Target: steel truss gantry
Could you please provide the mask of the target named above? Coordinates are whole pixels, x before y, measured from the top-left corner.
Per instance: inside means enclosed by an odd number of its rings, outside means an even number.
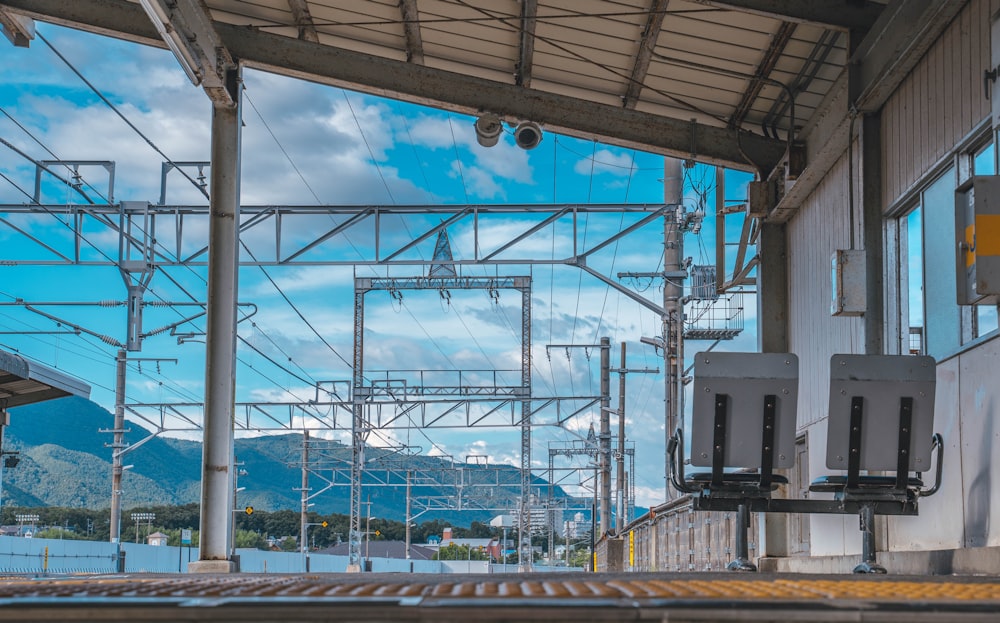
[[[453,274],[443,277],[447,288],[503,288],[510,277],[498,276],[476,283],[453,273],[461,265],[507,266],[564,265],[579,268],[648,309],[662,315],[662,307],[588,266],[589,257],[664,217],[670,207],[657,204],[566,204],[562,205],[246,206],[239,208],[240,266],[394,266],[413,265],[448,266]],[[28,265],[114,266],[123,274],[134,309],[141,309],[143,291],[158,268],[207,266],[209,206],[162,205],[143,202],[68,204],[42,204],[39,184],[31,203],[0,205],[0,227],[7,227],[33,243],[16,249],[30,248],[28,257],[18,257],[11,246],[2,263],[9,266]],[[352,436],[363,436],[368,426],[388,427],[419,412],[421,426],[430,426],[464,415],[464,426],[487,425],[508,409],[511,413],[504,425],[522,427],[522,528],[528,520],[527,492],[530,488],[530,429],[534,415],[545,409],[557,411],[551,421],[558,425],[596,404],[601,398],[547,397],[532,411],[530,383],[530,277],[522,294],[522,385],[510,389],[507,395],[447,396],[392,405],[373,399],[362,408],[363,385],[359,382],[361,366],[355,364],[353,388],[362,389],[345,408],[344,402],[237,404],[236,428],[246,430],[303,429],[301,421],[312,422],[316,428],[343,429],[336,416],[345,409],[350,412]],[[126,404],[127,412],[153,426],[155,435],[168,430],[200,429],[202,404]],[[422,258],[419,245],[452,227],[463,227],[472,240],[471,250],[458,259]],[[621,219],[609,237],[579,236],[582,218],[595,214],[619,215]],[[552,239],[568,240],[546,258],[537,258],[526,241],[551,230]],[[65,235],[57,241],[44,240],[25,225],[50,216]],[[441,287],[422,276],[393,284],[394,289]],[[401,237],[393,226],[404,219],[422,229]],[[352,530],[360,529],[360,498],[352,495]],[[138,339],[130,339],[129,346],[138,351]],[[130,318],[131,325],[139,326],[139,318]],[[383,284],[375,278],[372,290]],[[358,256],[348,257],[347,246]],[[530,551],[530,540],[520,548]],[[570,416],[562,409],[569,403]],[[363,439],[357,450],[363,454]]]
[[[557,484],[554,473],[560,470],[581,472],[585,470],[592,470],[594,474],[594,503],[590,510],[595,514],[598,510],[597,506],[598,488],[605,481],[605,477],[598,478],[598,473],[605,464],[610,465],[611,453],[618,460],[619,470],[623,469],[627,457],[628,472],[632,477],[619,479],[620,486],[630,489],[628,494],[617,497],[624,502],[618,507],[618,513],[628,516],[634,505],[635,494],[634,485],[634,467],[635,441],[630,441],[618,444],[619,450],[611,451],[612,441],[624,441],[619,437],[609,437],[606,445],[595,434],[592,426],[586,439],[566,442],[550,442],[548,452],[548,519],[552,528],[549,534],[549,552],[553,551],[554,541],[555,514],[559,508],[555,503],[554,489]],[[584,466],[574,466],[567,468],[557,468],[554,463],[557,456],[573,457],[588,456],[592,464]]]
[[[668,208],[660,204],[510,204],[502,205],[299,205],[240,206],[240,237],[254,242],[253,254],[241,254],[240,266],[325,265],[331,266],[404,265],[484,265],[574,264],[663,217]],[[35,243],[39,257],[24,258],[24,263],[43,265],[118,265],[120,261],[143,261],[151,267],[207,266],[208,241],[204,226],[209,216],[208,205],[161,205],[135,201],[123,201],[116,204],[0,204],[0,223]],[[419,258],[417,247],[445,230],[466,227],[473,239],[464,258],[443,260]],[[522,243],[547,228],[554,228],[562,239],[571,241],[560,257],[541,258],[517,253]],[[18,220],[24,216],[47,216],[60,219],[59,227],[70,230],[64,241],[47,241],[29,231]],[[595,214],[627,216],[620,230],[602,239],[591,231],[585,240],[577,234],[584,229],[580,219]],[[394,225],[403,218],[426,229],[402,236]],[[5,256],[4,263],[19,264],[22,260]],[[131,249],[124,249],[114,240],[119,236]],[[353,255],[343,252],[348,242]],[[511,223],[513,215],[524,222]],[[124,258],[126,250],[135,255]]]
[[[496,266],[561,265],[576,267],[660,316],[664,314],[662,306],[587,265],[590,258],[618,241],[653,224],[673,210],[673,206],[658,204],[531,204],[465,205],[290,205],[240,206],[239,237],[243,250],[237,259],[240,267],[301,266],[394,266],[473,265]],[[0,205],[0,224],[31,241],[31,256],[13,257],[13,247],[7,247],[3,265],[60,265],[115,266],[133,273],[161,268],[207,266],[208,250],[207,225],[210,215],[208,205],[165,205],[136,201],[100,204],[45,204],[37,194],[30,203]],[[460,259],[422,258],[420,245],[450,228],[466,227],[472,240]],[[53,217],[64,235],[58,240],[44,240],[29,229],[26,218]],[[591,229],[586,236],[580,236],[590,215],[619,215],[614,233],[603,238]],[[568,241],[553,247],[551,257],[539,257],[526,242],[546,230],[551,230],[553,240]],[[402,236],[395,225],[402,221],[423,229]]]
[[[520,426],[525,417],[520,409],[524,399],[473,396],[432,399],[407,396],[390,402],[375,401],[364,403],[365,419],[373,429],[400,430],[408,429],[494,427],[507,428]],[[354,403],[350,401],[304,400],[295,402],[235,402],[234,427],[238,432],[352,431],[353,427]],[[122,405],[130,418],[141,422],[156,434],[201,430],[204,404],[200,402],[130,403]],[[600,396],[531,396],[532,407],[529,415],[533,426],[561,427],[577,416],[587,412],[600,402]]]
[[[442,276],[418,277],[355,278],[352,398],[353,407],[349,553],[349,569],[360,569],[361,502],[362,474],[365,464],[365,448],[373,424],[367,417],[366,403],[371,403],[377,396],[371,384],[365,385],[364,360],[364,300],[366,293],[374,291],[432,290],[485,290],[492,292],[511,288],[521,293],[521,385],[512,392],[507,387],[495,387],[493,393],[498,397],[507,397],[513,394],[513,400],[520,400],[521,455],[520,460],[521,491],[519,515],[519,568],[530,571],[531,565],[530,524],[531,444],[531,276],[461,277],[453,267],[437,272]],[[443,262],[440,252],[435,254],[431,264],[441,267]],[[443,228],[433,230],[440,240],[448,241]],[[475,397],[483,396],[486,388],[476,387]]]

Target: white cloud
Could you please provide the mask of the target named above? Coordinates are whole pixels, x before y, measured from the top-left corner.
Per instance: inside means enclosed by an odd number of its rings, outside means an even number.
[[[579,159],[574,166],[574,173],[585,176],[607,174],[620,177],[628,177],[635,172],[634,156],[629,152],[605,149],[598,149],[592,156]]]
[[[451,161],[449,169],[451,175],[462,179],[469,194],[479,199],[506,199],[505,184],[533,185],[533,170],[530,164],[528,152],[516,147],[508,135],[504,134],[498,144],[489,148],[482,147],[476,142],[471,120],[464,117],[420,115],[408,127],[408,136],[418,146],[436,150],[459,150],[472,156],[472,164]]]
[[[646,170],[630,172],[632,152],[599,146],[593,162],[585,155],[558,162],[557,180],[551,180],[554,138],[530,153],[514,146],[508,130],[493,149],[476,144],[471,118],[434,111],[411,113],[416,108],[248,69],[242,152],[242,197],[244,204],[275,205],[433,203],[442,197],[454,201],[525,201],[569,197],[620,198],[624,186],[632,197],[662,197],[660,159],[646,158]],[[269,267],[269,273],[319,334],[308,328],[256,267],[240,270],[240,300],[258,304],[255,326],[243,322],[240,333],[285,369],[240,345],[239,398],[271,401],[311,399],[308,380],[348,379],[353,337],[353,276],[350,267]],[[482,292],[452,293],[452,304],[445,304],[436,293],[404,293],[405,309],[394,308],[386,294],[366,297],[365,369],[520,368],[520,294],[504,290],[497,306]],[[12,61],[0,65],[0,100],[62,159],[116,160],[116,198],[155,201],[159,196],[161,157],[41,47],[28,50],[9,50]],[[629,343],[630,359],[654,368],[663,362],[637,339],[660,332],[659,318],[576,268],[563,266],[510,266],[497,272],[532,275],[532,375],[536,395],[586,395],[598,387],[598,354],[545,349],[549,343],[591,343],[605,335]],[[169,53],[42,25],[46,33],[143,132],[173,160],[208,160],[211,108],[203,92],[188,83]],[[636,483],[643,504],[662,502],[663,374],[629,378],[628,428],[638,448]],[[492,463],[520,464],[518,427],[488,429],[426,431],[434,443],[395,429],[385,431],[382,444],[413,443],[430,455],[486,455]],[[116,271],[48,274],[49,280],[22,266],[5,272],[5,291],[51,299],[54,286],[60,294],[122,299],[124,290]],[[202,393],[204,356],[200,342],[177,348],[172,337],[146,340],[143,356],[180,357],[182,362],[169,375],[170,389],[151,379],[130,380],[129,394],[148,401],[175,393]],[[582,218],[575,233],[567,221],[526,238],[504,256],[538,259],[571,257],[579,246],[620,231],[618,216]],[[619,271],[655,271],[663,247],[659,223],[587,258],[588,265],[610,276]],[[450,230],[456,257],[472,257],[475,243],[486,254],[538,223],[527,217],[481,215],[478,241],[467,220]],[[95,394],[108,403],[111,366],[94,366],[92,353],[71,353],[76,337],[42,340],[24,337],[18,344],[42,359],[94,378]],[[441,215],[382,219],[382,257],[434,226]],[[285,255],[323,235],[340,220],[325,216],[284,220],[282,230]],[[352,244],[371,256],[376,240],[368,223],[324,243],[309,253],[335,259],[354,258]],[[546,439],[579,439],[596,416],[592,408],[566,422],[564,430],[537,429],[533,465],[544,465]],[[175,171],[169,176],[168,203],[204,203],[204,197]],[[33,185],[33,167],[9,151],[0,155],[0,167],[28,189]],[[68,229],[46,217],[17,220],[45,239],[66,243]],[[186,253],[207,244],[207,217],[184,219]],[[204,268],[168,272],[197,298],[205,297]],[[274,253],[274,229],[264,225],[243,236],[256,254]],[[36,158],[50,157],[15,127],[1,120],[0,132]],[[164,299],[185,300],[182,289],[157,273],[151,287]],[[110,318],[91,318],[117,335],[122,332],[120,309]],[[87,236],[107,247],[114,242],[107,232],[88,227]],[[153,310],[146,318],[151,327],[167,321],[167,311]],[[160,225],[158,241],[167,246],[177,227]],[[429,257],[432,238],[406,257]],[[3,228],[5,249],[25,244]],[[729,347],[753,348],[749,330]],[[51,200],[68,201],[66,189],[51,187]],[[394,275],[421,274],[424,268],[392,268]],[[656,303],[659,283],[644,294]],[[748,300],[747,321],[751,325],[756,309]],[[95,170],[87,179],[96,185],[102,179]],[[310,420],[293,415],[293,428]],[[8,187],[3,196],[25,200]],[[331,438],[346,439],[344,432],[329,432]],[[602,184],[590,183],[592,169]]]

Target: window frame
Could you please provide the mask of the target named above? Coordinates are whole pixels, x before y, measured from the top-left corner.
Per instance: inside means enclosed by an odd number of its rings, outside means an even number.
[[[887,287],[895,291],[885,293],[888,300],[893,301],[892,317],[887,318],[887,329],[894,337],[892,348],[899,353],[909,353],[910,323],[909,278],[911,273],[907,257],[909,243],[906,238],[907,220],[915,210],[921,210],[921,280],[923,291],[920,302],[922,316],[920,354],[927,354],[928,318],[927,302],[926,209],[925,193],[950,172],[954,189],[976,174],[977,159],[987,150],[992,148],[992,174],[1000,174],[1000,129],[995,131],[990,127],[988,118],[953,150],[929,168],[908,190],[895,200],[886,212],[886,258],[893,257],[897,266],[895,278],[887,281]],[[958,342],[934,356],[940,362],[967,351],[986,341],[1000,337],[1000,325],[980,334],[980,306],[960,306],[956,303],[959,327]]]

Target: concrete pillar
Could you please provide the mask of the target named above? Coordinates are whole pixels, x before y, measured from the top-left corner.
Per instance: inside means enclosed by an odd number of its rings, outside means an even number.
[[[114,419],[112,450],[112,490],[110,516],[110,543],[120,543],[122,500],[122,487],[123,465],[122,454],[126,447],[124,440],[124,409],[126,382],[127,350],[121,349],[117,352],[116,361],[116,397]]]
[[[674,432],[682,420],[680,405],[681,401],[680,380],[684,366],[682,333],[683,321],[683,279],[676,277],[682,270],[683,254],[683,234],[680,227],[683,197],[683,174],[682,161],[674,158],[664,158],[664,203],[675,207],[664,215],[664,275],[674,275],[665,279],[663,285],[663,308],[665,313],[661,319],[664,345],[665,417],[665,449]],[[665,500],[673,499],[675,494],[669,482],[669,456],[665,451],[664,462]]]

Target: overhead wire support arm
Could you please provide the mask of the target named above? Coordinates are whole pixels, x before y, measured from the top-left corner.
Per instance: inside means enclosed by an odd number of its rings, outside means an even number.
[[[96,338],[109,345],[118,348],[125,348],[125,345],[112,336],[101,334],[89,329],[38,309],[28,304],[23,304],[23,307],[27,310],[42,316],[60,325],[64,325],[69,327],[76,331],[81,332]]]
[[[659,305],[625,287],[591,268],[584,263],[576,263],[574,265],[637,303],[661,316],[666,314],[665,309]]]

